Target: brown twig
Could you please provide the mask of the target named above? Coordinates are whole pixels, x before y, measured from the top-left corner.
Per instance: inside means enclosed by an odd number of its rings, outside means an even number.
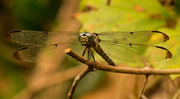
[[[173,97],[172,99],[178,99],[178,98],[180,95],[180,86],[177,91]]]
[[[135,68],[119,67],[117,65],[117,67],[109,65],[107,65],[99,63],[96,62],[97,70],[101,70],[110,72],[121,73],[134,74],[138,74],[143,75],[141,74],[156,75],[163,75],[176,74],[180,74],[180,69],[154,69],[148,68],[150,69],[144,68]],[[66,54],[67,54],[71,56],[77,60],[87,65],[92,68],[94,67],[94,63],[93,61],[89,61],[89,63],[87,59],[82,57],[72,50],[73,49],[68,48],[66,49],[65,50]]]
[[[146,79],[145,77],[145,82],[144,82],[142,90],[140,91],[138,99],[141,99],[141,97],[144,91],[146,84],[147,84],[149,75],[145,75]]]
[[[92,70],[88,67],[87,67],[77,76],[75,77],[77,78],[75,78],[70,90],[67,96],[67,99],[72,99],[73,94],[77,86],[79,81],[87,74]]]

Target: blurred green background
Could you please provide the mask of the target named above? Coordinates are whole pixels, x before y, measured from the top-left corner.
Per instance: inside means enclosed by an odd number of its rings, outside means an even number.
[[[159,44],[169,49],[173,55],[173,59],[150,64],[155,68],[162,69],[178,69],[180,64],[180,57],[179,59],[180,51],[180,16],[179,18],[180,10],[180,0],[0,0],[0,47],[0,99],[53,99],[65,99],[75,76],[81,72],[86,67],[83,65],[70,58],[65,58],[61,64],[53,64],[29,63],[15,60],[12,56],[13,54],[20,46],[16,44],[7,43],[4,39],[4,35],[13,30],[35,30],[58,31],[63,30],[84,31],[93,32],[116,31],[134,31],[157,30],[161,31],[167,34],[171,39],[165,43]],[[138,75],[119,74],[103,72],[104,71],[97,71],[97,73],[93,72],[87,75],[79,84],[75,92],[74,99],[136,99],[141,88],[145,77]],[[178,99],[180,93],[179,88],[180,82],[179,75],[161,76],[155,75],[157,76],[150,76],[149,81],[145,90],[144,95],[150,99],[172,99],[170,98]],[[139,67],[139,64],[132,64],[124,62],[118,64],[118,66]]]

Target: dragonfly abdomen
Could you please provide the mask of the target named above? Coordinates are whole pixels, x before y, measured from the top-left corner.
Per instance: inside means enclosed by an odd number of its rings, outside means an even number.
[[[98,43],[98,46],[94,46],[93,49],[106,61],[109,65],[116,66],[114,62],[113,63],[112,59],[110,59],[107,55],[102,49]]]

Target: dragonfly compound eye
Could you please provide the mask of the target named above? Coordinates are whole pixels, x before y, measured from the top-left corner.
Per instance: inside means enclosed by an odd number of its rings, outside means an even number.
[[[79,41],[80,41],[82,45],[86,46],[88,42],[88,33],[83,33],[79,34]]]

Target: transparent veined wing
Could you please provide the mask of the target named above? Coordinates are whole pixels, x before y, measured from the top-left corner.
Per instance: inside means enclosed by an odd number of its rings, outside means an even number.
[[[164,42],[168,40],[169,40],[169,38],[165,33],[158,31],[144,31],[128,32],[115,31],[111,31],[109,32],[105,32],[99,33],[99,35],[100,39],[105,41],[107,42],[111,42],[125,44],[123,43],[127,44],[129,43],[140,44],[156,44]]]
[[[111,57],[125,61],[132,62],[150,62],[159,61],[164,59],[171,58],[172,56],[171,52],[165,48],[158,46],[152,45],[154,44],[161,43],[166,41],[170,38],[167,35],[161,32],[157,31],[140,31],[138,32],[109,32],[99,33],[100,43],[100,44],[105,53]]]
[[[81,32],[73,31],[63,31],[53,32],[39,31],[25,30],[22,30],[18,31],[12,31],[8,33],[5,37],[6,40],[13,43],[17,43],[21,45],[41,45],[58,44],[64,44],[68,43],[67,41],[73,40],[78,38],[78,34]]]
[[[53,45],[49,45],[51,46],[30,46],[21,48],[14,53],[13,56],[16,59],[29,62],[35,62],[39,61],[43,62],[52,63],[60,62],[60,61],[59,57],[63,56],[62,57],[65,55],[62,53],[60,53],[58,52],[62,50],[62,45],[61,47]],[[59,59],[59,60],[55,60],[58,59]]]
[[[20,30],[22,31],[13,31],[8,33],[5,37],[6,40],[13,43],[17,43],[21,45],[28,45],[28,47],[25,47],[21,48],[14,53],[13,57],[19,60],[21,60],[31,62],[35,62],[40,61],[44,62],[55,63],[60,62],[60,61],[59,57],[63,57],[65,55],[64,50],[65,48],[70,47],[80,53],[80,49],[81,51],[83,48],[81,44],[78,40],[78,36],[79,32],[69,31],[50,32],[38,31],[24,30]]]
[[[64,58],[65,54],[64,50],[68,47],[66,46],[71,46],[72,48],[76,50],[80,53],[80,49],[82,52],[82,48],[81,44],[76,44],[74,45],[70,44],[62,45],[54,44],[56,45],[52,44],[54,45],[42,46],[29,46],[21,48],[14,53],[13,56],[16,59],[29,62],[39,62],[37,61],[41,62],[54,63],[60,63],[63,58]]]

